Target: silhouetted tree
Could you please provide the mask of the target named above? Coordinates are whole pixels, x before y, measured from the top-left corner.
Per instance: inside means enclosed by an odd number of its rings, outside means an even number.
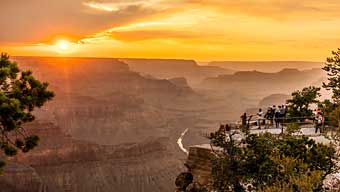
[[[6,156],[12,156],[16,155],[18,150],[19,150],[25,153],[36,147],[39,139],[37,135],[29,135],[22,126],[26,123],[34,121],[35,118],[32,112],[36,107],[42,107],[47,101],[53,99],[54,93],[47,90],[48,86],[46,82],[43,83],[34,78],[31,71],[23,71],[19,69],[16,63],[9,60],[9,56],[3,52],[0,57],[0,147]],[[0,170],[5,164],[2,160]]]
[[[340,120],[339,115],[336,115],[337,104],[333,103],[331,100],[327,99],[318,104],[318,108],[320,109],[323,114],[325,118],[325,124],[333,126],[340,126]]]
[[[179,191],[183,191],[185,192],[187,188],[193,181],[193,175],[189,172],[183,172],[181,173],[179,174],[181,175],[178,175],[175,181],[175,184]]]
[[[328,99],[323,100],[325,101],[319,102],[318,107],[322,112],[325,116],[327,116],[338,106],[330,100]]]
[[[338,107],[334,109],[330,114],[330,120],[333,120],[334,121],[336,126],[338,126],[339,129],[340,127],[340,107]]]
[[[316,99],[320,96],[319,90],[320,92],[321,88],[310,86],[294,92],[292,94],[292,98],[287,100],[288,110],[288,112],[289,116],[294,117],[300,117],[311,116],[312,114],[312,110],[308,108],[310,104],[316,103],[320,102]]]
[[[340,101],[340,48],[336,51],[332,51],[332,56],[328,58],[327,59],[326,65],[323,68],[327,73],[329,77],[328,78],[329,82],[327,83],[323,83],[323,87],[327,89],[328,90],[332,90],[333,94],[333,96],[332,97],[335,103],[339,103]]]

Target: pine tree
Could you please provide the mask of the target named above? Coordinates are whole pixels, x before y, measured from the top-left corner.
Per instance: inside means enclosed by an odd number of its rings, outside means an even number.
[[[35,117],[32,113],[36,107],[40,108],[48,101],[54,97],[54,93],[48,90],[48,83],[40,81],[34,78],[31,71],[20,70],[16,63],[9,60],[9,55],[2,53],[0,57],[0,148],[5,155],[10,156],[16,155],[18,151],[28,152],[38,144],[39,138],[38,136],[28,134],[25,130],[23,126],[26,123],[34,121]],[[4,162],[0,162],[0,172],[5,164]]]

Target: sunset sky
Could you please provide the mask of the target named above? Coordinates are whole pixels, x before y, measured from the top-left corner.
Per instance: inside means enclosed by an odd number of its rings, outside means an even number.
[[[0,27],[0,52],[7,52],[12,55],[71,56],[102,57],[132,57],[155,58],[180,58],[195,59],[200,61],[223,60],[299,60],[322,61],[330,55],[330,51],[340,47],[340,0],[189,0],[42,0],[0,0]]]

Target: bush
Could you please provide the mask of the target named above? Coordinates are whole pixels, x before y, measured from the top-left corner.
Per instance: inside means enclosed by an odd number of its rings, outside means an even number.
[[[300,128],[298,124],[296,123],[291,123],[287,125],[285,132],[287,135],[293,135],[295,133],[300,132],[301,129]]]
[[[178,189],[182,191],[186,191],[186,189],[193,181],[193,175],[191,173],[187,172],[182,172],[184,173],[180,173],[180,175],[178,175],[176,179],[175,184]]]
[[[266,134],[256,135],[253,134],[246,136],[246,138],[240,142],[236,142],[231,139],[218,144],[217,146],[225,148],[223,155],[220,156],[213,160],[212,169],[213,188],[219,192],[234,191],[238,192],[245,191],[247,184],[251,190],[261,191],[307,191],[320,189],[322,183],[322,179],[328,174],[332,172],[334,165],[333,160],[335,151],[332,147],[321,144],[315,143],[315,141],[303,136],[298,136],[286,135],[282,137],[278,137],[267,132]],[[210,138],[213,140],[216,138]]]

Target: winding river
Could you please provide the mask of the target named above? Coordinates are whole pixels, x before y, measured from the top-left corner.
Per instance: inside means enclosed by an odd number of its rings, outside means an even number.
[[[183,138],[189,129],[190,128],[188,128],[183,131],[185,132],[182,132],[180,137],[178,138],[177,143],[180,149],[185,153],[187,154],[185,155],[189,155],[189,154],[188,150],[184,148],[182,141]]]

